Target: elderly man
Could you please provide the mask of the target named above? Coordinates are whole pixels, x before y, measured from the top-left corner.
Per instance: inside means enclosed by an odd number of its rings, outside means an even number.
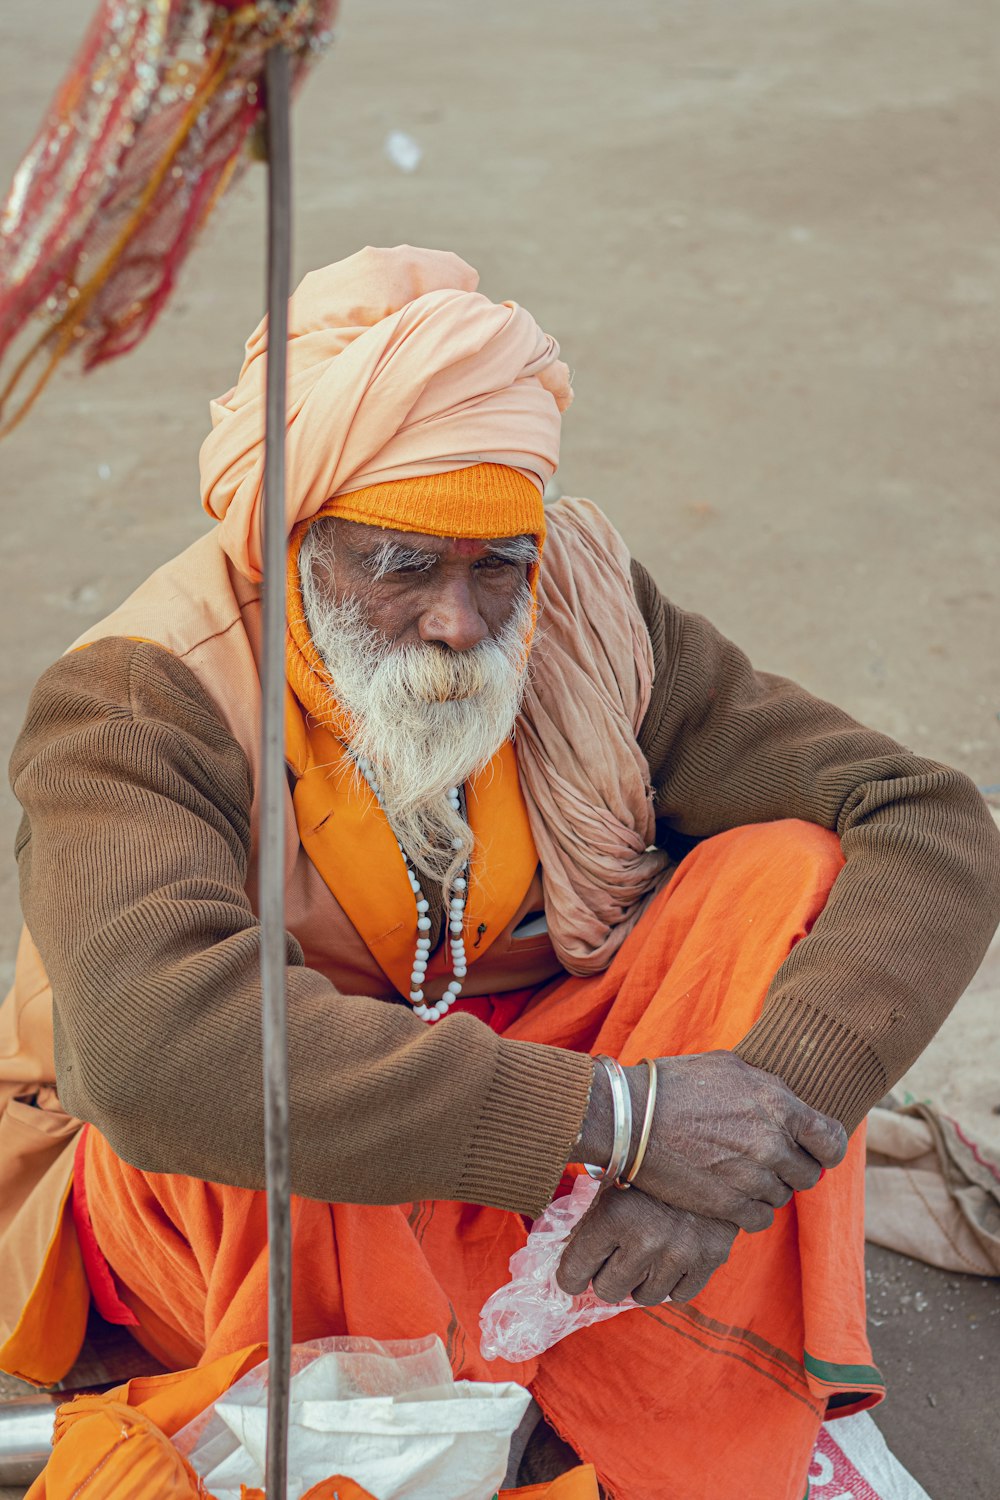
[[[998,838],[973,786],[954,771],[919,759],[784,680],[760,674],[704,620],[669,604],[602,514],[585,500],[541,507],[571,390],[557,348],[521,307],[488,302],[456,256],[406,248],[364,252],[306,278],[292,301],[288,421],[287,900],[296,1335],[442,1336],[457,1376],[511,1375],[530,1385],[545,1416],[534,1450],[593,1461],[611,1496],[801,1500],[820,1420],[874,1403],[882,1387],[866,1344],[862,1244],[863,1116],[928,1041],[981,958],[998,917]],[[203,500],[219,527],[161,570],[40,679],[13,759],[13,784],[26,812],[18,848],[27,934],[11,1003],[3,1145],[7,1368],[39,1380],[62,1374],[77,1351],[89,1298],[167,1364],[179,1367],[248,1344],[266,1332],[256,861],[263,372],[268,330],[259,327],[201,453]],[[635,1190],[600,1194],[562,1259],[562,1284],[641,1305],[518,1366],[482,1358],[477,1314],[568,1167],[587,1160]]]

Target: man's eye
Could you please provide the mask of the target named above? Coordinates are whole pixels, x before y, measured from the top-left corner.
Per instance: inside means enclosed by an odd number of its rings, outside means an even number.
[[[476,565],[479,570],[496,571],[509,568],[515,565],[510,560],[497,556],[491,556],[479,561]]]

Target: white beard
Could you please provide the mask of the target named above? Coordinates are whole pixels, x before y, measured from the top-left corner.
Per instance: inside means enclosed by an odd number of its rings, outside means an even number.
[[[317,525],[304,538],[299,561],[305,618],[312,641],[331,676],[336,702],[350,720],[350,749],[371,766],[381,805],[394,832],[416,869],[450,891],[451,882],[471,857],[474,840],[467,821],[450,807],[446,793],[484,768],[513,730],[527,677],[527,640],[533,617],[533,600],[526,584],[513,616],[500,635],[462,653],[431,644],[398,647],[368,625],[358,599],[336,602],[317,586],[313,562],[325,545]]]

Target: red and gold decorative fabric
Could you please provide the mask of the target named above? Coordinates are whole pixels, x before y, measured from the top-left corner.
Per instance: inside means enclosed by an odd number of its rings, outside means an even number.
[[[199,228],[249,156],[244,147],[265,110],[263,71],[266,52],[279,41],[292,52],[295,83],[328,40],[339,0],[102,0],[92,24],[10,189],[0,220],[0,435],[23,417],[61,358],[76,349],[86,370],[136,347],[166,302]],[[36,319],[41,328],[5,370],[4,358]]]

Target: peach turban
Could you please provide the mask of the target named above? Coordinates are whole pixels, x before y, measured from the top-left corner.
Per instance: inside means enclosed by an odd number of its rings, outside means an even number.
[[[394,480],[448,472],[485,463],[515,468],[542,490],[558,464],[561,414],[572,400],[568,368],[558,358],[559,348],[526,310],[511,302],[496,304],[476,291],[479,274],[453,253],[401,246],[390,249],[370,248],[304,277],[289,303],[286,521],[288,529],[311,517],[333,497]],[[237,569],[252,581],[262,575],[262,505],[267,319],[251,335],[236,387],[210,405],[213,427],[199,454],[204,508],[221,522],[221,545]]]

